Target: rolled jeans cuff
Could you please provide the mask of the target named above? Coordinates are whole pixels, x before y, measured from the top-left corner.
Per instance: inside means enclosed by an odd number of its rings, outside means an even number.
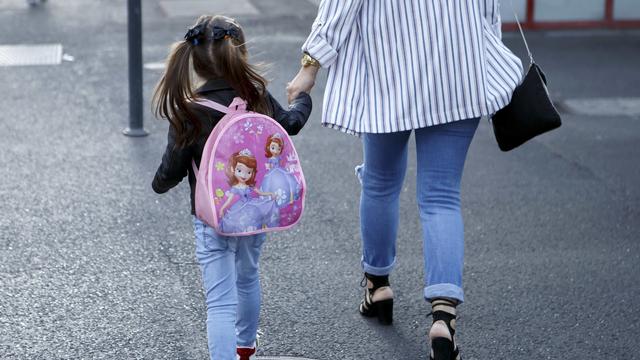
[[[456,285],[447,283],[439,284],[432,285],[425,287],[424,292],[424,296],[427,301],[437,298],[444,298],[455,299],[460,303],[464,303],[464,293],[462,288]]]
[[[365,272],[372,275],[381,276],[389,275],[395,266],[396,262],[396,259],[394,258],[391,264],[385,267],[375,267],[365,263],[364,259],[361,260],[362,267],[364,271]]]
[[[255,348],[257,347],[256,340],[249,342],[244,342],[238,341],[237,346],[239,348]]]

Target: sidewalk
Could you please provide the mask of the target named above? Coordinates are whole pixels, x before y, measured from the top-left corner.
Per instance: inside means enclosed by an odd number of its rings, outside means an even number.
[[[198,267],[195,263],[186,183],[163,196],[156,196],[149,186],[166,144],[166,123],[146,114],[147,138],[129,139],[120,133],[127,123],[126,8],[125,0],[50,0],[43,8],[27,11],[20,0],[0,0],[0,44],[61,44],[74,61],[55,66],[27,67],[0,67],[0,214],[0,359],[206,359],[205,310]],[[482,123],[471,149],[463,185],[467,241],[465,279],[467,303],[460,310],[459,333],[465,359],[633,359],[640,349],[635,338],[640,337],[637,275],[640,271],[640,188],[640,116],[633,113],[613,116],[565,113],[563,127],[509,154],[499,153],[488,123]],[[289,355],[318,359],[426,359],[427,306],[422,299],[422,252],[415,200],[415,159],[413,147],[402,201],[397,268],[391,279],[398,297],[394,327],[383,328],[360,317],[356,309],[360,299],[359,233],[357,222],[359,187],[352,168],[362,160],[358,139],[319,127],[323,82],[313,92],[315,110],[308,126],[295,139],[309,185],[306,214],[300,226],[269,238],[262,260],[263,310],[261,356]],[[549,77],[552,94],[559,101],[587,99],[640,98],[640,35],[636,32],[594,32],[589,37],[568,33],[530,33],[530,46]],[[314,19],[313,2],[297,0],[252,0],[260,15],[239,15],[257,59],[270,63],[271,92],[284,102],[284,85],[297,71],[300,47]],[[144,0],[144,62],[162,62],[170,42],[181,39],[192,18],[168,17],[157,0]],[[145,70],[146,103],[160,74],[158,70]],[[506,34],[505,43],[522,55],[522,46],[517,35]]]

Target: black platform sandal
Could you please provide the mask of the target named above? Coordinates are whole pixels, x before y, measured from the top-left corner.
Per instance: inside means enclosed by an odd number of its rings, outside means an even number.
[[[455,303],[445,299],[436,299],[432,301],[432,312],[428,315],[432,315],[434,323],[438,321],[443,321],[447,327],[451,336],[451,340],[445,337],[438,337],[431,339],[431,343],[432,355],[430,355],[430,360],[461,360],[460,352],[458,347],[454,340],[456,319],[455,310]]]
[[[365,287],[365,295],[359,307],[360,314],[367,317],[377,317],[380,324],[387,325],[393,324],[393,293],[389,285],[388,276],[377,276],[365,273],[360,286]],[[368,287],[370,281],[372,288]]]

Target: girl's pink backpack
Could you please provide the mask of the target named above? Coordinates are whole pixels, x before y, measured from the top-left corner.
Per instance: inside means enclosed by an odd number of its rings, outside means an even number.
[[[193,170],[197,178],[195,200],[196,216],[223,235],[234,236],[242,236],[290,228],[298,222],[304,209],[305,181],[296,150],[291,140],[281,125],[268,116],[246,110],[246,101],[236,97],[228,107],[206,99],[199,99],[196,103],[226,114],[219,122],[209,136],[205,145],[199,167],[192,161]]]

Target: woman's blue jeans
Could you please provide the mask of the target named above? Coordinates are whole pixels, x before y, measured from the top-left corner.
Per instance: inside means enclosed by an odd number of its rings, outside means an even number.
[[[236,346],[251,347],[255,344],[259,318],[261,299],[261,290],[258,272],[259,268],[258,261],[262,246],[266,238],[265,234],[239,237],[228,237],[217,234],[214,229],[194,217],[194,230],[196,241],[196,256],[201,268],[207,308],[207,325],[208,345],[211,359],[220,360],[236,360]]]
[[[469,119],[415,130],[417,154],[417,200],[422,227],[425,275],[424,297],[428,300],[436,298],[449,298],[463,302],[462,278],[464,249],[464,238],[460,202],[460,184],[467,152],[480,119]],[[362,265],[365,272],[374,275],[389,275],[396,263],[396,240],[399,216],[399,199],[407,166],[408,141],[411,131],[384,134],[365,134],[363,138],[364,148],[364,166],[358,169],[362,185],[360,211],[363,246]]]

